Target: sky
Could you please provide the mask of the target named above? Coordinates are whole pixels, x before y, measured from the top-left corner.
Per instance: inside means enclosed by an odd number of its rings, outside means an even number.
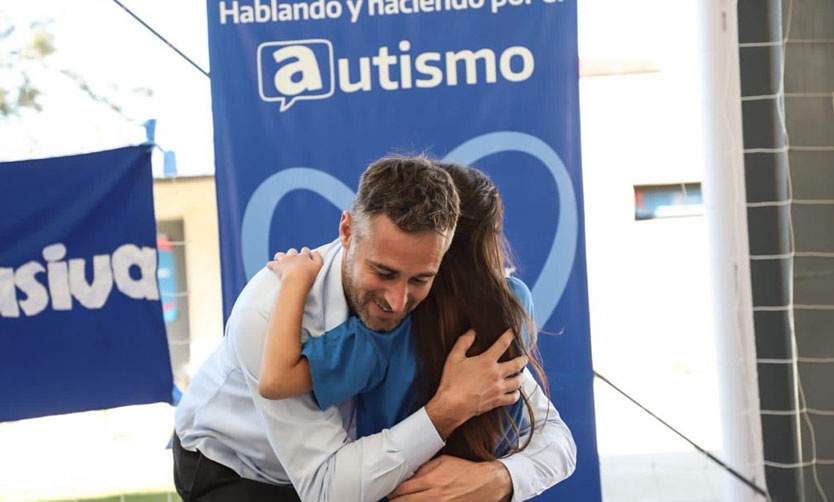
[[[44,91],[42,113],[25,110],[20,116],[0,120],[0,160],[15,160],[82,153],[140,143],[145,140],[144,122],[152,118],[157,120],[156,140],[160,148],[176,152],[179,175],[190,176],[214,173],[213,156],[210,87],[209,79],[193,67],[158,39],[114,2],[106,0],[39,0],[34,3],[2,0],[0,9],[16,29],[7,46],[30,36],[28,27],[33,21],[49,22],[49,30],[54,33],[56,52],[45,60],[46,68],[33,67],[33,82]],[[124,0],[126,5],[204,69],[209,70],[207,36],[204,1]],[[104,95],[124,107],[124,114],[117,113],[89,98],[68,78],[61,73],[70,70],[83,76],[97,94]],[[133,89],[153,89],[152,97]],[[161,162],[155,162],[154,172],[161,171]]]

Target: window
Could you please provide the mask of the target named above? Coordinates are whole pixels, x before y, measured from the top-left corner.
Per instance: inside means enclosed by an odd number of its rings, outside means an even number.
[[[701,183],[682,183],[666,185],[634,185],[635,207],[635,221],[659,218],[692,216],[703,215],[704,211],[701,187]]]

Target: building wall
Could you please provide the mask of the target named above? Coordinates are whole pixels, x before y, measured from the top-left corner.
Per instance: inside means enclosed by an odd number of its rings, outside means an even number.
[[[215,185],[213,176],[161,179],[154,181],[154,193],[156,217],[158,221],[182,221],[183,241],[179,243],[184,254],[186,285],[177,285],[186,295],[190,348],[188,375],[193,375],[223,335],[219,247]],[[173,355],[179,350],[172,350]]]

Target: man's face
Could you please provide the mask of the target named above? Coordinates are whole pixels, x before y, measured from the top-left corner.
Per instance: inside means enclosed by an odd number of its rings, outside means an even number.
[[[353,221],[349,213],[344,212],[340,224],[340,237],[345,251],[342,271],[343,287],[350,307],[367,327],[376,331],[391,331],[427,296],[449,242],[449,238],[430,231],[413,234],[402,231],[384,215],[372,217],[365,224],[365,228],[357,228],[360,222]]]

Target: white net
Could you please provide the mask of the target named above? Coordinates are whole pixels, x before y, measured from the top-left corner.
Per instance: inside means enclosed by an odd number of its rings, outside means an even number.
[[[815,29],[814,17],[831,12],[826,2],[800,2],[785,0],[774,16],[781,16],[781,39],[741,44],[741,49],[747,51],[773,50],[778,52],[778,90],[775,94],[743,96],[743,101],[772,103],[777,113],[777,140],[771,148],[749,148],[746,153],[779,156],[785,166],[786,198],[777,200],[749,203],[750,208],[771,208],[788,211],[785,220],[788,239],[786,253],[751,255],[751,260],[763,262],[780,262],[785,268],[787,280],[787,302],[783,305],[754,307],[757,312],[780,312],[786,316],[786,357],[758,359],[760,367],[776,366],[789,375],[794,384],[787,406],[761,409],[762,420],[789,420],[796,434],[791,440],[796,446],[794,461],[787,461],[776,452],[764,458],[773,480],[786,476],[795,480],[806,500],[828,502],[834,495],[834,441],[834,411],[830,392],[821,380],[834,362],[834,352],[825,350],[826,344],[814,339],[818,330],[826,328],[800,321],[811,318],[827,317],[825,313],[834,309],[829,296],[815,289],[814,281],[828,281],[827,263],[834,255],[830,246],[824,239],[809,238],[805,229],[801,240],[797,238],[796,227],[808,228],[808,218],[834,204],[828,194],[805,188],[798,198],[793,185],[798,179],[806,188],[815,176],[806,170],[808,162],[802,156],[834,151],[834,145],[825,134],[822,143],[807,144],[802,141],[820,141],[799,128],[798,121],[812,122],[814,128],[825,128],[831,118],[810,113],[810,109],[832,110],[832,93],[821,91],[827,83],[818,77],[826,74],[797,66],[806,56],[819,57],[834,41],[827,33]],[[791,139],[791,132],[799,132],[802,139],[796,145]],[[794,171],[793,158],[799,159],[804,170]]]

